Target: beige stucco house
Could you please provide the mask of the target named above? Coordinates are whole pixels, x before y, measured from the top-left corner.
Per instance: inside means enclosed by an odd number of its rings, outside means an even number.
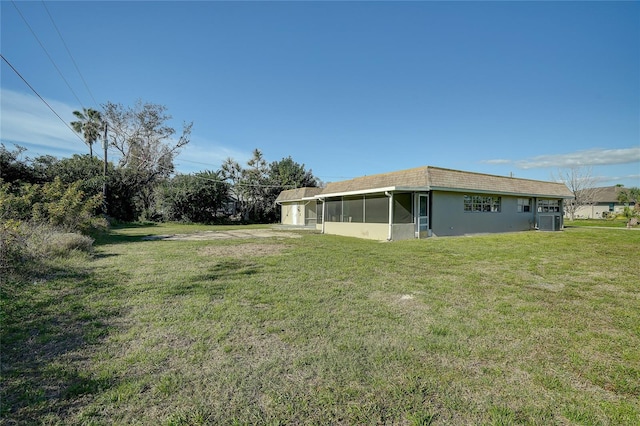
[[[328,184],[325,188],[305,188],[283,191],[276,201],[282,208],[282,223],[308,225],[315,223],[317,229],[325,233],[380,240],[395,240],[441,236],[518,231],[533,229],[548,230],[561,230],[563,226],[563,202],[574,197],[564,184],[491,175],[425,166],[412,169],[357,178]]]
[[[577,207],[574,213],[574,218],[592,218],[601,219],[612,213],[617,214],[621,214],[624,210],[625,204],[619,201],[618,197],[621,191],[629,190],[627,188],[616,186],[611,186],[607,187],[602,187],[587,189],[592,193],[591,198],[594,200],[588,205]],[[635,204],[632,202],[628,205],[633,208]]]

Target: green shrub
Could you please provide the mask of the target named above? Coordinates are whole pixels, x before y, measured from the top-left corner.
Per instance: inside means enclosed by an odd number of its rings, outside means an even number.
[[[41,223],[70,232],[79,231],[85,233],[95,230],[107,229],[107,221],[97,216],[103,201],[101,193],[88,197],[81,189],[82,182],[78,181],[69,185],[65,184],[57,177],[53,182],[49,182],[42,185],[25,184],[15,188],[8,184],[0,185],[0,220],[14,220],[33,223]]]
[[[0,221],[0,270],[3,271],[22,261],[25,255],[24,247],[26,246],[24,237],[21,231],[22,225],[20,221],[12,220]]]
[[[92,253],[94,240],[88,236],[77,233],[73,233],[53,227],[48,224],[11,220],[0,223],[0,268],[4,271],[16,271],[25,270],[30,264],[41,263],[47,259],[53,258],[66,257],[76,252]]]

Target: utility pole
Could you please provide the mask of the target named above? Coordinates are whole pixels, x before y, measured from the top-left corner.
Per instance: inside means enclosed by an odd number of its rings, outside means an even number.
[[[107,134],[108,125],[105,121],[104,126],[104,134],[102,143],[103,145],[104,155],[103,178],[103,205],[105,216],[107,212],[107,192],[106,194],[107,188],[107,149],[108,145]]]

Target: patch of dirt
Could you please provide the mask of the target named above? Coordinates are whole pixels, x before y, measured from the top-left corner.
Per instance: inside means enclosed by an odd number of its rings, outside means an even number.
[[[248,244],[243,244],[219,246],[206,246],[198,252],[203,255],[217,257],[232,257],[236,258],[268,256],[280,254],[287,246],[280,244],[266,244],[246,243]]]
[[[551,283],[547,283],[541,282],[539,283],[535,283],[526,285],[526,287],[537,289],[545,290],[553,292],[559,292],[563,290],[564,288],[564,284],[560,283],[555,284]]]
[[[382,301],[392,306],[409,309],[425,309],[426,307],[423,303],[416,299],[416,294],[421,292],[416,292],[409,294],[397,294],[385,293],[377,291],[370,294],[370,298],[378,301]]]
[[[251,230],[239,230],[217,231],[208,231],[189,234],[157,235],[153,235],[141,238],[145,240],[187,241],[208,240],[231,239],[267,238],[301,238],[300,234],[290,232],[278,231],[267,229],[255,229]]]

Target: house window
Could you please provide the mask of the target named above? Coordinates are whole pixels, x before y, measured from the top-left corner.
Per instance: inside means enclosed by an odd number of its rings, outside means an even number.
[[[476,195],[464,195],[464,212],[488,212],[497,213],[501,211],[501,197],[494,196]]]
[[[541,199],[539,200],[538,201],[538,206],[537,208],[538,212],[560,212],[560,200]]]
[[[363,195],[358,197],[343,197],[343,222],[363,222],[364,214],[364,199]]]
[[[517,202],[518,202],[517,208],[517,212],[529,212],[531,211],[532,199],[530,198],[518,198]]]
[[[401,224],[402,223],[414,223],[413,214],[413,202],[412,204],[413,197],[411,193],[395,193],[393,199],[394,197],[394,202],[393,223]]]

